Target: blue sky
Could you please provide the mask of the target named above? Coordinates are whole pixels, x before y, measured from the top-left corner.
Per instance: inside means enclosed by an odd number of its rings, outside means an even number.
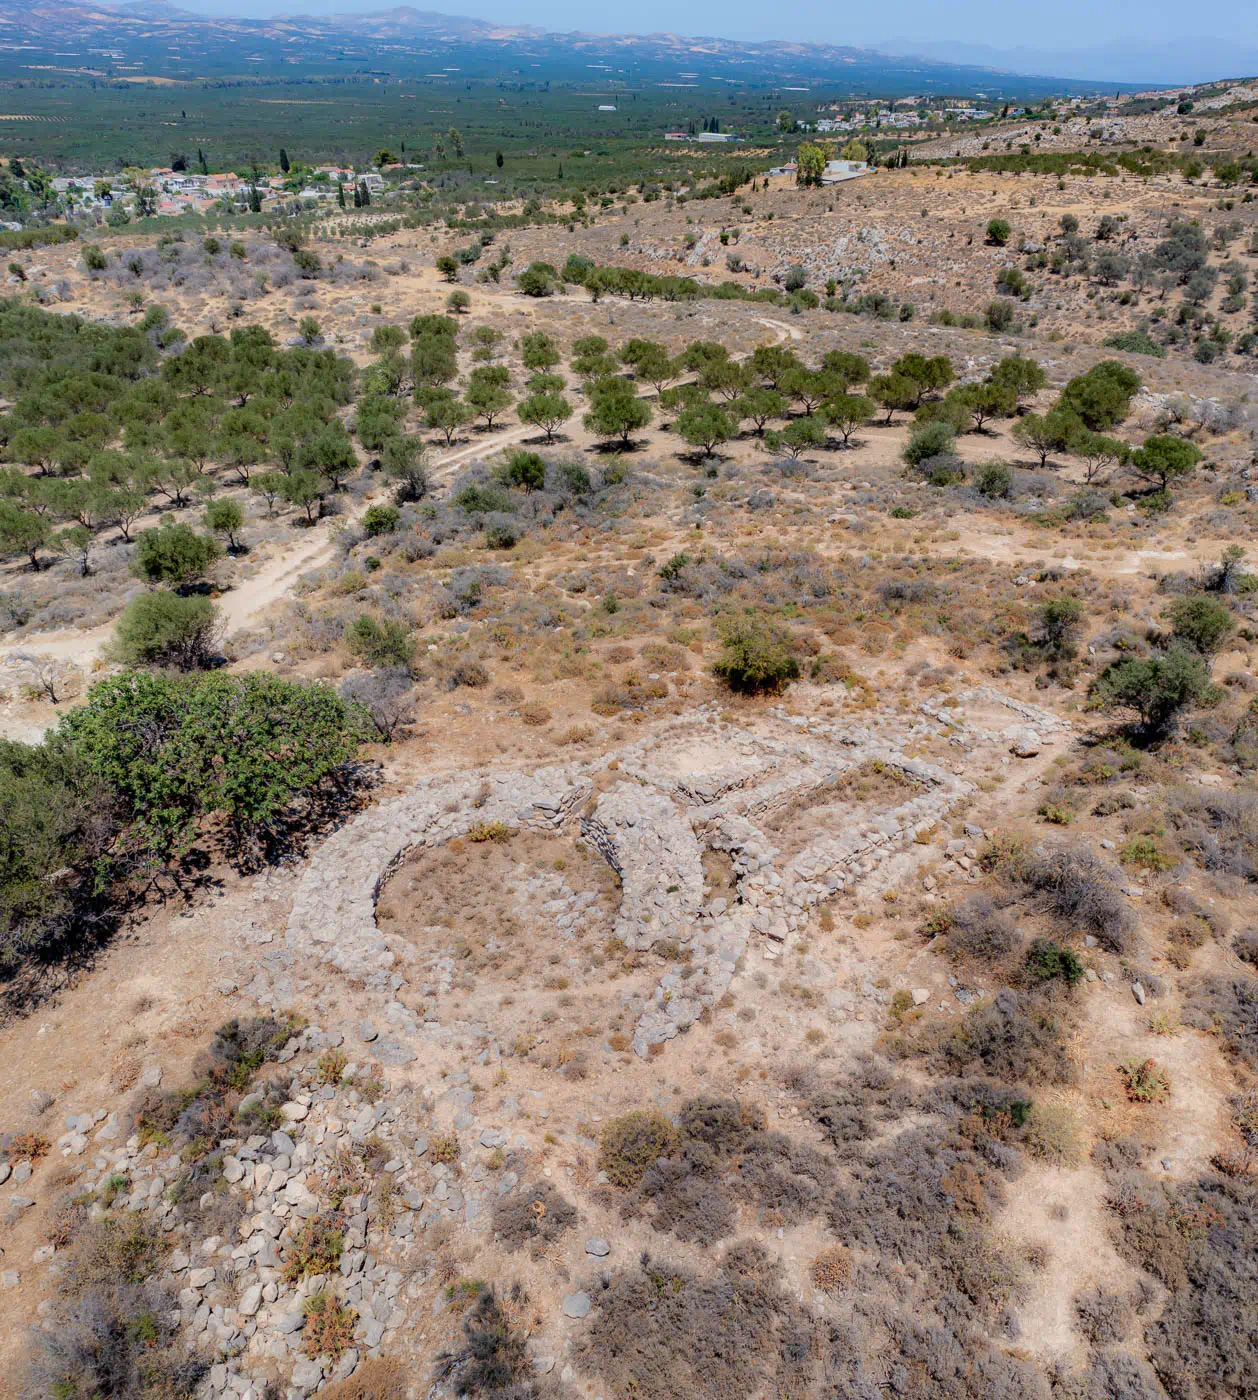
[[[530,24],[554,31],[587,30],[608,33],[665,31],[745,40],[810,39],[1038,75],[1163,86],[1258,75],[1258,0],[1201,0],[1188,7],[1179,0],[1053,0],[1053,4],[1010,4],[1008,0],[894,0],[890,3],[839,8],[829,0],[798,0],[785,10],[759,0],[695,0],[681,8],[672,0],[638,0],[633,6],[590,6],[587,0],[410,0],[414,7],[509,24]],[[399,0],[173,0],[185,8],[207,14],[241,15],[320,14],[383,11]]]
[[[695,0],[681,9],[671,0],[638,0],[632,7],[593,7],[585,0],[409,0],[415,7],[509,23],[532,23],[549,29],[639,33],[661,30],[749,39],[813,37],[827,41],[871,45],[891,38],[988,44],[1004,49],[1022,45],[1036,48],[1085,49],[1129,36],[1154,45],[1194,34],[1239,41],[1244,48],[1258,44],[1258,7],[1253,0],[1204,0],[1187,8],[1180,0],[1057,0],[1051,5],[1010,5],[1007,0],[963,0],[947,5],[934,0],[897,0],[887,5],[837,7],[828,0],[798,0],[785,10],[756,0]],[[188,7],[205,12],[242,14],[319,13],[384,10],[397,0],[183,0]]]

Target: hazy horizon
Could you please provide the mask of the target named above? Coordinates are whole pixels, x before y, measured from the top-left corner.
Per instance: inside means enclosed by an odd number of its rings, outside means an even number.
[[[702,0],[686,9],[684,23],[679,23],[676,7],[661,0],[645,0],[619,23],[593,22],[587,5],[571,0],[446,0],[442,3],[402,0],[411,7],[505,24],[532,25],[550,30],[640,34],[669,32],[755,41],[813,38],[820,42],[872,47],[892,41],[957,42],[1007,49],[1022,47],[1044,52],[1089,49],[1124,40],[1147,44],[1202,38],[1244,47],[1258,43],[1258,19],[1253,5],[1236,0],[1208,0],[1193,11],[1193,32],[1186,32],[1183,6],[1168,0],[1100,0],[1060,0],[1053,10],[1051,36],[1045,34],[1043,11],[1011,9],[997,0],[972,0],[946,9],[926,0],[898,0],[895,4],[844,16],[819,0],[802,0],[790,10],[790,30],[784,33],[762,6]],[[184,8],[205,14],[265,17],[284,14],[374,13],[397,7],[388,0],[174,0]]]

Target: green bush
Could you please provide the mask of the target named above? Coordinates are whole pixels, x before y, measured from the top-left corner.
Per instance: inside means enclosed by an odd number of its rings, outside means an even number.
[[[607,1123],[602,1131],[600,1166],[614,1186],[626,1189],[636,1186],[648,1170],[661,1158],[671,1155],[678,1142],[677,1131],[666,1117],[655,1111],[635,1110]]]
[[[191,849],[207,816],[219,817],[236,856],[252,863],[263,845],[275,848],[293,822],[317,810],[322,799],[338,797],[344,769],[367,734],[363,717],[327,686],[290,681],[257,671],[235,676],[221,671],[201,678],[131,672],[94,685],[85,704],[64,717],[49,744],[68,747],[82,766],[85,782],[100,784],[111,794],[117,818],[125,827],[124,851],[134,858],[166,862]],[[293,807],[299,797],[305,802],[301,812]]]
[[[1012,233],[1011,226],[1008,221],[1001,218],[993,218],[986,226],[986,238],[991,245],[1003,247],[1007,244]]]
[[[1002,499],[1012,497],[1013,477],[1009,467],[1002,463],[988,463],[980,469],[975,485],[980,494],[990,499]]]
[[[1174,642],[1185,646],[1205,657],[1210,657],[1219,651],[1236,626],[1232,612],[1226,602],[1206,594],[1194,594],[1174,601],[1165,612],[1172,624]]]
[[[510,453],[502,470],[502,479],[507,483],[531,492],[542,488],[545,483],[545,464],[539,453],[518,449]]]
[[[903,461],[910,467],[918,467],[922,462],[952,453],[955,441],[955,433],[951,424],[941,421],[934,421],[915,428],[902,452]]]
[[[159,528],[142,531],[137,537],[135,556],[132,567],[134,574],[150,583],[163,583],[177,587],[186,586],[204,577],[209,568],[222,554],[222,547],[210,536],[197,534],[190,526],[165,520]]]
[[[1130,353],[1136,353],[1164,359],[1167,353],[1165,348],[1151,337],[1144,328],[1130,331],[1121,332],[1107,338],[1103,343],[1107,347]]]
[[[535,262],[518,275],[517,284],[523,294],[531,297],[540,298],[552,296],[555,289],[555,270],[548,264]]]
[[[1124,421],[1130,410],[1131,400],[1142,384],[1139,375],[1119,362],[1109,360],[1101,362],[1085,373],[1069,381],[1060,395],[1060,407],[1070,410],[1093,432],[1106,432]]]
[[[1083,964],[1073,951],[1045,938],[1035,938],[1027,951],[1026,964],[1027,973],[1033,980],[1042,982],[1060,978],[1072,985],[1081,980],[1086,972]]]
[[[800,676],[800,667],[794,653],[790,636],[759,613],[751,609],[719,620],[716,628],[723,649],[712,670],[733,690],[742,693],[777,693]]]
[[[508,513],[512,510],[511,499],[503,492],[490,486],[469,484],[458,492],[453,498],[452,504],[470,515],[495,512]]]
[[[219,610],[211,598],[185,597],[162,590],[146,594],[133,600],[120,616],[114,635],[113,650],[118,660],[128,665],[172,666],[185,671],[207,667],[217,653],[219,642]]]
[[[356,619],[346,630],[346,642],[350,651],[355,657],[376,668],[410,665],[414,654],[415,640],[413,632],[402,621],[390,619],[380,620],[365,614]]]
[[[364,513],[362,520],[364,531],[370,539],[397,531],[402,514],[396,505],[375,505],[368,508]]]
[[[105,913],[97,898],[107,874],[106,854],[119,827],[109,786],[91,774],[80,757],[64,745],[47,743],[35,746],[0,739],[0,885],[0,976],[8,976],[28,957],[50,955],[72,929],[101,922]],[[52,877],[70,870],[74,878]]]
[[[1162,655],[1147,659],[1127,658],[1109,664],[1094,681],[1090,693],[1090,701],[1097,708],[1108,711],[1134,711],[1142,729],[1156,736],[1171,731],[1182,711],[1205,694],[1209,685],[1209,675],[1202,657],[1177,648]]]

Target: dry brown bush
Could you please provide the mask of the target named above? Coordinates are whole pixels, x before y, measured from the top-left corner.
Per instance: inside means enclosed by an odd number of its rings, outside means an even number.
[[[849,1251],[840,1244],[833,1244],[823,1249],[815,1258],[811,1267],[811,1276],[815,1289],[832,1296],[839,1294],[847,1285],[851,1276],[851,1260]]]
[[[705,1277],[645,1255],[637,1266],[614,1275],[576,1348],[576,1362],[585,1373],[598,1376],[612,1394],[636,1396],[638,1400],[722,1400],[760,1394],[809,1396],[820,1379],[812,1322],[782,1286],[780,1265],[756,1243],[741,1242],[730,1247],[714,1273]]]
[[[409,1375],[399,1360],[392,1357],[368,1357],[360,1361],[351,1378],[327,1385],[320,1393],[325,1400],[404,1400],[409,1387]]]
[[[515,1251],[527,1245],[536,1256],[548,1245],[560,1238],[577,1220],[577,1211],[549,1182],[541,1182],[530,1188],[515,1192],[496,1203],[493,1218],[494,1230],[508,1250]]]

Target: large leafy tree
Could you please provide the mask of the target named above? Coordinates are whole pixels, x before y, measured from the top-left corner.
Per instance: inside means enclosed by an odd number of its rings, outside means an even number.
[[[1057,408],[1044,415],[1028,413],[1014,425],[1012,437],[1037,455],[1041,466],[1046,465],[1048,458],[1054,454],[1067,452],[1081,430],[1080,420],[1071,412]]]
[[[106,784],[92,775],[78,755],[46,744],[37,746],[0,740],[0,976],[10,976],[27,956],[49,954],[76,924],[91,924],[102,916],[99,885],[104,876],[104,857],[119,828],[114,801]]]
[[[1209,685],[1209,673],[1205,662],[1199,654],[1176,647],[1163,654],[1148,658],[1125,658],[1106,667],[1094,681],[1090,693],[1090,701],[1097,708],[1107,711],[1132,712],[1137,717],[1140,728],[1152,737],[1170,732],[1185,709],[1205,693]]]
[[[518,405],[517,412],[521,422],[541,428],[545,431],[548,442],[552,441],[556,430],[572,416],[573,408],[569,401],[560,394],[538,393],[529,395]]]
[[[823,148],[813,142],[802,142],[796,151],[796,180],[798,185],[806,187],[811,186],[820,186],[826,163],[826,156]]]
[[[1155,435],[1148,438],[1130,457],[1131,466],[1140,476],[1156,485],[1158,489],[1165,491],[1171,483],[1192,471],[1202,459],[1202,452],[1194,443],[1172,435]]]
[[[683,411],[676,420],[675,429],[690,445],[702,450],[704,456],[710,458],[716,447],[734,435],[735,425],[726,411],[715,403],[695,404]]]
[[[1106,432],[1123,422],[1130,412],[1131,400],[1140,387],[1140,377],[1134,371],[1116,361],[1102,361],[1084,374],[1071,379],[1062,391],[1060,404],[1075,414],[1087,428],[1097,432]]]
[[[589,389],[591,408],[583,417],[585,427],[600,437],[610,439],[619,437],[624,445],[628,447],[632,431],[648,426],[652,416],[650,406],[636,395],[633,385],[625,379],[613,376],[596,381]]]
[[[222,553],[222,548],[211,536],[199,534],[186,524],[176,524],[167,519],[156,529],[142,531],[137,538],[133,571],[149,583],[183,587],[202,579]]]
[[[360,716],[327,686],[297,683],[256,671],[235,677],[221,672],[196,679],[134,672],[100,683],[90,692],[87,703],[63,719],[56,741],[69,745],[91,780],[104,785],[128,819],[126,839],[135,854],[164,863],[187,853],[208,817],[222,819],[237,853],[251,855],[278,837],[299,797],[310,797],[338,774],[355,755],[365,732]]]

